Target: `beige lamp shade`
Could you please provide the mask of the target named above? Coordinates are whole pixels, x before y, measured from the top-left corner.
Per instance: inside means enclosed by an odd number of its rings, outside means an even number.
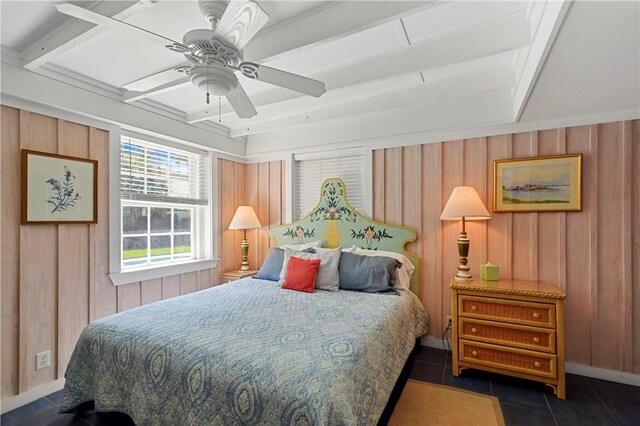
[[[249,229],[258,228],[262,227],[262,226],[253,209],[251,206],[239,206],[228,228],[229,229]]]
[[[490,215],[474,188],[470,186],[460,186],[454,188],[444,208],[440,217],[441,220],[460,220],[464,217],[467,220],[485,220],[490,219]]]

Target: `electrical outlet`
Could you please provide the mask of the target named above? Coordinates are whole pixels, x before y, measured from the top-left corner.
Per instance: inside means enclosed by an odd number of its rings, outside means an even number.
[[[45,352],[37,353],[36,356],[36,365],[35,369],[38,370],[45,368],[50,366],[50,351],[43,351]]]
[[[452,325],[452,317],[451,315],[447,315],[446,318],[446,323],[448,327],[451,327]]]

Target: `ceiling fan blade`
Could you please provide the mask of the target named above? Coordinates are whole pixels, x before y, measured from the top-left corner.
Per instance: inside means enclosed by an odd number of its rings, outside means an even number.
[[[227,99],[233,108],[236,112],[239,118],[251,118],[257,114],[256,110],[248,96],[240,84],[238,84],[237,88],[226,95]]]
[[[176,72],[176,68],[190,66],[191,64],[187,62],[176,67],[171,68],[145,77],[127,84],[122,87],[125,89],[131,91],[143,92],[184,77],[185,73]]]
[[[273,68],[249,62],[243,62],[238,66],[238,70],[247,77],[310,95],[315,97],[319,97],[327,91],[323,82]]]
[[[230,1],[221,19],[216,28],[216,35],[220,36],[230,42],[235,47],[240,51],[246,45],[269,20],[269,16],[254,0],[239,0],[237,1]]]
[[[102,15],[79,6],[69,3],[55,4],[54,5],[58,11],[73,17],[99,25],[114,29],[123,30],[133,34],[134,33],[138,36],[142,36],[154,42],[160,42],[164,45],[182,45],[182,44],[166,37],[157,34],[139,27],[134,26],[122,21]],[[189,49],[184,46],[187,50]]]

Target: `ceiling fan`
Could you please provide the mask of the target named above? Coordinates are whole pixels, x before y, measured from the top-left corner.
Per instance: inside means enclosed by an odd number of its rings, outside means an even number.
[[[325,93],[325,84],[319,81],[255,63],[243,61],[243,49],[247,44],[269,20],[269,16],[254,0],[235,0],[229,1],[199,0],[198,5],[205,18],[211,25],[211,29],[197,29],[186,32],[181,43],[119,20],[102,15],[71,3],[55,4],[56,9],[60,12],[95,24],[126,31],[159,42],[172,51],[183,54],[190,63],[175,68],[174,70],[188,74],[192,84],[206,93],[206,102],[209,103],[210,94],[217,96],[225,96],[240,118],[250,118],[258,113],[234,73],[239,72],[246,77],[317,97]],[[165,81],[151,86],[147,85],[145,91],[160,85]]]

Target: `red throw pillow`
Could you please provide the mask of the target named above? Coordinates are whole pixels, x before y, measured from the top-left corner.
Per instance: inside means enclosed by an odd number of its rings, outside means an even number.
[[[287,268],[282,285],[282,289],[289,289],[311,293],[314,291],[316,277],[317,275],[320,263],[320,259],[304,259],[291,256],[287,264]]]

